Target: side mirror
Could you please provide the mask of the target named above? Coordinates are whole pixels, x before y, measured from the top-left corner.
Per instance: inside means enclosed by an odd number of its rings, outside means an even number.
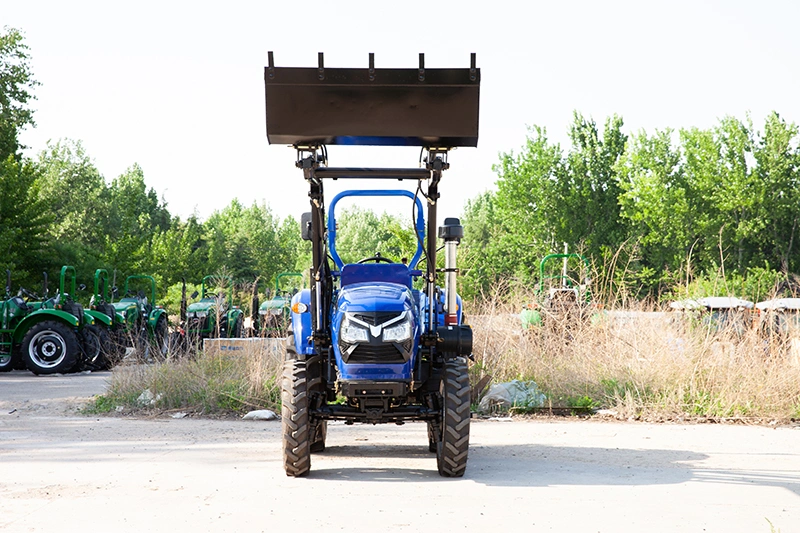
[[[190,296],[190,299],[194,299],[198,297],[199,293],[199,292],[195,290]]]
[[[306,212],[301,215],[301,235],[302,239],[308,241],[312,240],[312,212]]]

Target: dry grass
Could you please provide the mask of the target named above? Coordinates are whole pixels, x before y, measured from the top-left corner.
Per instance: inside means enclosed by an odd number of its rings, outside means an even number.
[[[211,349],[199,352],[195,357],[177,358],[151,365],[137,364],[115,367],[109,391],[95,408],[99,410],[111,410],[120,405],[130,408],[152,408],[162,410],[180,410],[203,414],[243,413],[250,410],[268,408],[275,409],[279,402],[280,391],[278,380],[282,356],[280,341],[254,341],[244,343],[239,351],[223,351]],[[150,390],[156,401],[152,406],[140,405],[137,400],[144,390]]]
[[[581,320],[562,322],[555,317],[545,317],[543,326],[523,333],[518,313],[522,306],[509,306],[490,301],[473,310],[469,319],[475,333],[473,381],[487,374],[496,382],[518,379],[533,379],[548,396],[552,407],[603,407],[615,410],[619,416],[651,419],[693,416],[719,418],[766,418],[784,420],[800,417],[800,363],[797,359],[798,341],[779,339],[767,340],[753,328],[738,331],[732,327],[715,332],[698,320],[676,313],[665,313],[643,308],[610,311]]]
[[[676,313],[645,308],[605,311],[597,316],[563,322],[551,317],[541,327],[523,333],[518,313],[521,307],[493,299],[467,311],[474,331],[474,363],[471,370],[474,385],[485,375],[494,383],[515,379],[534,380],[548,398],[548,407],[611,409],[621,418],[678,419],[693,417],[786,420],[800,417],[800,334],[768,338],[753,328],[733,328],[714,331],[698,320]],[[115,368],[109,393],[96,405],[97,410],[112,410],[117,405],[136,407],[139,395],[148,388],[159,400],[151,407],[162,410],[181,410],[205,414],[241,412],[259,408],[277,408],[279,401],[279,376],[282,351],[257,349],[258,341],[253,341],[252,347],[238,352],[205,351],[190,359],[173,359],[159,364],[122,366]]]

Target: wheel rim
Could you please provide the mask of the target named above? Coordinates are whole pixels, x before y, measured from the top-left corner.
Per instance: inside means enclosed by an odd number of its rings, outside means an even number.
[[[65,358],[67,354],[67,349],[66,342],[62,336],[54,331],[47,330],[36,333],[30,342],[28,352],[31,360],[38,366],[42,368],[52,368],[58,366]]]
[[[12,356],[9,354],[0,354],[0,368],[4,367],[10,364]]]

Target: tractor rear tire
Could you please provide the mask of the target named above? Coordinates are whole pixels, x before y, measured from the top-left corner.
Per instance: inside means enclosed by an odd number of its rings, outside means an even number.
[[[311,465],[310,457],[311,449],[311,422],[309,413],[308,375],[305,361],[299,360],[294,344],[294,336],[290,335],[287,339],[286,354],[283,371],[281,389],[282,409],[281,413],[284,468],[287,476],[298,477],[307,475]]]
[[[462,477],[466,469],[468,456],[470,413],[470,385],[467,364],[465,358],[459,357],[446,362],[444,366],[444,374],[440,386],[440,392],[442,399],[442,431],[441,438],[437,444],[437,462],[439,474],[444,477]]]
[[[32,326],[25,335],[22,342],[22,354],[27,368],[35,374],[51,374],[68,372],[75,366],[80,349],[77,337],[73,330],[66,325],[55,321],[43,321]]]

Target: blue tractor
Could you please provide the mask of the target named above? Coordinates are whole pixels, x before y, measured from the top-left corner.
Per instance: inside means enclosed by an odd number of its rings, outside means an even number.
[[[322,53],[317,68],[275,67],[271,51],[265,73],[268,142],[293,145],[297,153],[296,166],[301,169],[309,188],[311,211],[301,217],[302,237],[312,243],[311,287],[298,292],[291,300],[291,319],[282,378],[282,422],[284,467],[288,476],[305,476],[311,469],[311,453],[324,451],[328,419],[374,424],[419,421],[427,423],[428,451],[435,452],[440,476],[463,477],[467,464],[470,416],[470,387],[467,363],[472,351],[472,330],[464,323],[460,299],[456,291],[456,251],[464,231],[457,218],[447,218],[437,231],[438,188],[452,148],[477,146],[480,76],[473,53],[470,69],[426,69],[422,53],[415,69],[376,69],[373,54],[369,54],[369,69],[325,68]],[[397,261],[377,254],[346,265],[336,251],[336,204],[344,197],[377,197],[406,197],[411,201],[417,249],[410,261]],[[421,151],[419,168],[336,168],[328,165],[327,145],[419,146]],[[327,218],[323,181],[361,178],[411,182],[414,190],[359,190],[342,192],[331,201]],[[437,268],[438,238],[444,242],[444,268]],[[423,203],[428,207],[425,221]]]

